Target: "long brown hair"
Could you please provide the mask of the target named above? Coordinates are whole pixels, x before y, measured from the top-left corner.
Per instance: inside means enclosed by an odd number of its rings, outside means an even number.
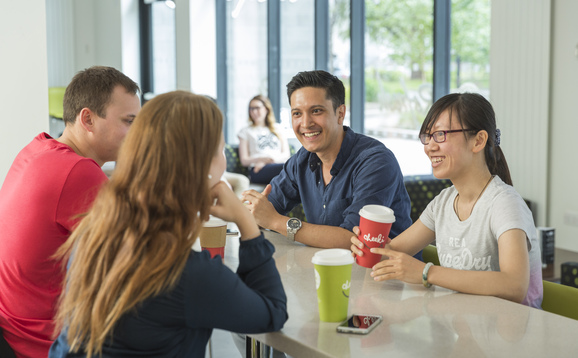
[[[160,95],[145,104],[135,120],[121,148],[116,168],[109,183],[103,187],[90,210],[57,254],[64,257],[73,256],[66,278],[66,283],[57,314],[57,332],[64,326],[68,326],[68,342],[73,352],[84,349],[88,356],[101,353],[103,344],[122,315],[147,298],[173,288],[182,273],[193,244],[202,226],[201,218],[207,217],[211,202],[208,189],[208,175],[212,159],[218,149],[222,128],[222,115],[216,105],[208,98],[182,91],[176,91]]]
[[[261,102],[267,110],[267,114],[265,120],[265,124],[272,133],[279,138],[281,138],[278,132],[276,131],[275,126],[276,121],[273,108],[269,98],[263,95],[257,95],[249,101],[249,106],[252,101],[256,100]],[[253,126],[255,122],[251,115],[251,110],[249,107],[249,120]]]
[[[499,176],[506,184],[513,185],[509,169],[503,152],[499,145],[499,140],[500,136],[496,124],[495,113],[489,101],[485,99],[482,95],[474,93],[453,93],[445,96],[436,101],[430,109],[423,123],[419,133],[429,133],[436,122],[442,114],[447,110],[450,118],[450,125],[452,119],[457,119],[463,129],[472,129],[472,132],[463,132],[466,137],[478,132],[484,130],[488,133],[488,137],[484,152],[485,161],[491,174]]]

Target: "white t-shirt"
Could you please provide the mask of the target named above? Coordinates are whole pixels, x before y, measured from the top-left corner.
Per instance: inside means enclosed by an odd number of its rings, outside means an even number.
[[[275,163],[284,163],[289,157],[289,152],[287,140],[284,138],[281,139],[271,132],[268,127],[256,126],[249,126],[244,128],[238,133],[238,137],[248,142],[249,157],[262,156],[268,156],[274,159]]]
[[[505,184],[497,175],[489,184],[484,192],[475,205],[472,213],[468,219],[460,221],[455,213],[453,204],[456,197],[457,191],[454,186],[445,189],[430,202],[420,217],[423,224],[435,233],[436,243],[441,266],[464,270],[489,271],[500,271],[499,261],[498,238],[505,232],[512,229],[520,229],[526,233],[529,253],[530,269],[530,281],[528,291],[523,303],[532,307],[541,308],[543,293],[541,254],[536,231],[531,212],[525,202],[512,186]]]

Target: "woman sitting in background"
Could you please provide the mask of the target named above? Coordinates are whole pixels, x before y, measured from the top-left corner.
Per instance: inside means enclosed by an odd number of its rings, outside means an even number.
[[[264,238],[250,213],[228,187],[219,180],[226,167],[221,112],[211,100],[187,92],[177,91],[157,96],[143,106],[121,147],[115,171],[109,183],[101,190],[93,206],[58,254],[71,256],[65,287],[57,315],[57,331],[63,330],[50,349],[49,357],[106,356],[204,357],[206,345],[214,328],[246,333],[275,331],[281,329],[287,319],[285,294],[273,258],[274,247]],[[237,274],[224,267],[220,256],[212,260],[207,252],[193,252],[191,248],[209,214],[237,223],[241,236]]]
[[[283,165],[290,155],[288,142],[275,126],[276,122],[272,106],[269,99],[262,95],[257,95],[250,100],[249,107],[249,119],[251,125],[242,129],[238,134],[239,142],[239,158],[242,165],[249,168],[249,178],[252,183],[263,184],[267,184],[282,170]]]
[[[537,308],[541,307],[543,292],[540,250],[532,215],[527,205],[513,187],[505,157],[500,147],[500,132],[496,126],[495,114],[491,105],[483,96],[471,93],[447,95],[438,100],[430,109],[421,128],[419,137],[431,162],[434,177],[451,179],[453,186],[444,190],[432,200],[416,222],[383,249],[370,249],[375,253],[389,257],[374,266],[371,274],[376,281],[397,279],[410,283],[423,283],[427,288],[433,284],[464,293],[495,296]],[[433,266],[410,257],[435,240],[441,266]],[[363,244],[353,236],[351,250],[357,255],[362,255]]]

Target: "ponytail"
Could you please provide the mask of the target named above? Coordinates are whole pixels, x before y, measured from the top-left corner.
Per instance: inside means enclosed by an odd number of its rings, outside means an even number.
[[[513,186],[513,185],[508,165],[502,150],[499,146],[486,146],[485,153],[485,157],[489,170],[491,174],[499,176],[502,181],[507,184]]]

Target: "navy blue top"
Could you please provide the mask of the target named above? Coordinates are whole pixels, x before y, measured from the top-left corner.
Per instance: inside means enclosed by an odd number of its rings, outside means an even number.
[[[252,333],[278,331],[282,328],[288,317],[286,309],[286,296],[273,258],[274,246],[261,235],[257,238],[240,242],[239,257],[239,266],[236,274],[226,267],[219,256],[212,260],[207,252],[191,252],[180,280],[174,289],[167,293],[147,299],[138,305],[136,309],[124,315],[115,326],[113,336],[103,347],[103,357],[205,357],[205,348],[214,327],[240,333]],[[67,333],[66,328],[50,348],[49,357],[85,357],[84,353],[68,354]]]
[[[298,204],[302,202],[307,222],[322,225],[337,226],[350,230],[359,224],[359,211],[364,205],[373,204],[384,205],[394,210],[396,220],[390,231],[390,238],[396,237],[413,223],[410,217],[410,199],[404,185],[403,178],[398,162],[393,153],[380,142],[367,136],[355,133],[349,127],[344,126],[345,135],[340,150],[330,172],[332,179],[326,187],[322,176],[321,161],[317,155],[302,148],[288,160],[282,172],[272,180],[272,191],[268,198],[278,212],[285,214]]]

